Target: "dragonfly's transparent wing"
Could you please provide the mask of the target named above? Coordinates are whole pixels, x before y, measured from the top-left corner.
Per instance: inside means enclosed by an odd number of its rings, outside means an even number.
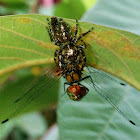
[[[58,67],[54,66],[52,67],[48,70],[43,72],[42,76],[39,77],[36,82],[33,82],[29,88],[24,92],[22,96],[16,99],[13,104],[15,104],[12,106],[16,106],[18,103],[18,108],[9,116],[4,120],[0,123],[4,123],[6,122],[20,112],[35,99],[43,93],[45,92],[47,95],[47,90],[59,80],[61,76],[61,73]]]
[[[113,106],[122,116],[132,124],[135,125],[140,125],[140,119],[138,119],[131,108],[125,100],[126,97],[128,96],[135,96],[133,94],[133,93],[130,95],[131,94],[127,95],[128,92],[127,91],[121,92],[119,92],[123,90],[119,90],[127,85],[125,83],[121,82],[122,81],[118,79],[114,77],[114,78],[103,72],[99,70],[89,67],[88,68],[87,77],[88,75],[92,78],[88,78],[84,80],[99,94]]]

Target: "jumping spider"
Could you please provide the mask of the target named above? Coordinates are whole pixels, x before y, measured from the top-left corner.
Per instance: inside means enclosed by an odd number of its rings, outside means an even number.
[[[49,33],[52,43],[59,46],[60,48],[55,51],[54,58],[56,64],[60,69],[61,73],[63,76],[63,77],[67,79],[67,83],[64,84],[64,91],[65,89],[65,84],[71,85],[67,88],[67,92],[71,99],[76,100],[80,100],[87,94],[88,90],[85,86],[80,83],[83,79],[90,78],[90,79],[92,78],[88,76],[86,77],[82,77],[82,73],[83,69],[85,66],[86,62],[86,58],[83,48],[87,48],[86,47],[85,43],[81,40],[82,38],[93,30],[93,28],[82,34],[78,37],[77,38],[78,28],[78,20],[76,20],[76,29],[73,35],[69,25],[61,18],[51,17],[51,23],[47,17],[48,25],[48,29]],[[78,45],[78,41],[82,41],[82,44]]]

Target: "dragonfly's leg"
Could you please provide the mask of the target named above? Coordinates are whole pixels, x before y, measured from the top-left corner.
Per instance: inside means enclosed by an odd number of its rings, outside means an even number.
[[[65,85],[69,85],[66,81],[64,84],[64,92],[61,96],[61,97],[65,95],[66,91],[65,93]]]
[[[70,84],[66,82],[64,84],[64,93],[65,91],[65,86]]]
[[[75,43],[77,43],[80,39],[81,41],[82,36],[83,37],[92,31],[94,28],[92,27],[91,29],[81,35],[77,38]]]
[[[80,81],[82,81],[86,79],[89,79],[94,85],[93,78],[92,80],[91,76],[87,76],[80,79]]]
[[[79,80],[81,81],[87,79],[89,79],[93,85],[94,87],[95,85],[95,84],[92,78],[90,77],[92,76],[85,76],[87,77],[83,77],[83,78]]]
[[[52,42],[56,45],[60,45],[59,44],[58,42],[59,42],[54,35],[54,33],[51,27],[49,19],[47,18],[48,25],[47,29],[49,30],[49,34]]]

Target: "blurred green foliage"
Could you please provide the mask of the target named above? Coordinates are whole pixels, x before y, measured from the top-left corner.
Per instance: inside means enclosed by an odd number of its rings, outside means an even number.
[[[115,139],[139,139],[139,128],[134,127],[130,125],[118,114],[114,111],[108,103],[103,103],[96,93],[90,88],[90,93],[80,102],[74,102],[69,99],[67,95],[63,96],[60,100],[58,114],[58,119],[60,130],[60,136],[61,140],[66,139],[72,138],[73,140],[82,139],[106,139],[110,140]],[[95,7],[93,6],[96,0],[63,0],[62,2],[54,6],[54,11],[53,15],[66,18],[79,19],[84,15],[83,20],[112,27],[127,30],[139,34],[140,30],[139,13],[140,5],[138,0],[130,1],[131,0],[125,1],[100,0]],[[2,85],[2,89],[7,92],[0,93],[2,101],[0,104],[2,109],[0,113],[6,112],[5,116],[1,116],[2,118],[6,116],[8,112],[3,108],[3,104],[7,104],[8,109],[8,102],[12,102],[16,97],[19,97],[19,93],[15,94],[17,90],[22,89],[35,77],[27,69],[14,73],[14,76],[18,78],[13,83],[7,82],[7,84]],[[28,0],[0,0],[0,15],[15,14],[26,13],[26,14],[30,12],[32,5]],[[48,96],[44,94],[25,110],[22,111],[24,112],[31,110],[39,109],[45,106],[46,102],[57,102],[57,93],[60,92],[62,95],[63,89],[63,81],[59,92],[58,89],[59,88],[50,89],[49,99]],[[0,137],[1,139],[7,135],[15,126],[14,122],[13,124],[8,123],[0,128]],[[135,94],[139,94],[139,92],[129,86],[128,88],[129,92],[134,92]],[[6,77],[2,77],[0,82],[4,82],[9,75],[3,75]],[[85,14],[85,12],[93,5],[92,9]],[[139,100],[139,98],[133,100],[129,99],[131,102]],[[13,90],[13,94],[9,95],[8,92]],[[40,103],[36,107],[36,102]],[[6,89],[7,85],[10,87]],[[59,86],[58,83],[55,87]],[[126,92],[125,91],[120,89],[121,91]],[[35,126],[36,129],[39,126]],[[17,119],[14,121],[17,122]],[[26,124],[26,120],[24,123]]]
[[[83,0],[62,0],[62,2],[61,3],[56,5],[54,9],[54,15],[60,17],[73,19],[77,19],[80,20],[80,19],[85,12],[97,1],[95,0],[87,0],[89,1],[85,0],[87,1]]]
[[[0,3],[0,15],[5,15],[18,14],[23,13],[21,14],[25,13],[28,13],[29,9],[28,4],[25,0],[1,0]]]

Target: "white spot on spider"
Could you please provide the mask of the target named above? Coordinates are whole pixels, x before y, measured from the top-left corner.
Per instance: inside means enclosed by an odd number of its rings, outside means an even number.
[[[73,49],[69,49],[67,52],[68,57],[69,56],[73,56],[74,52],[74,50]]]
[[[59,64],[60,69],[62,65],[60,61]]]
[[[61,30],[64,30],[64,26],[61,25]]]
[[[61,60],[61,55],[59,55],[59,60]]]

